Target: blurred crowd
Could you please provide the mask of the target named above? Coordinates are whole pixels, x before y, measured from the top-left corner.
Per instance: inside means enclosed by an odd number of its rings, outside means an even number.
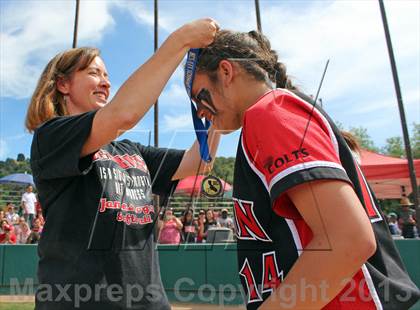
[[[44,224],[44,219],[42,215],[41,208],[36,196],[33,192],[32,186],[28,186],[22,196],[20,206],[16,207],[13,203],[9,202],[6,205],[4,209],[0,210],[0,244],[37,244],[40,238]]]
[[[197,216],[194,216],[193,209],[186,209],[180,217],[175,216],[172,208],[167,208],[162,215],[161,219],[158,226],[159,230],[159,244],[198,243],[210,242],[226,242],[233,241],[234,231],[234,227],[233,220],[226,208],[219,210],[208,209],[199,211]]]
[[[416,212],[413,207],[415,205],[406,197],[401,199],[400,204],[401,209],[399,210],[398,214],[394,212],[390,212],[387,216],[388,224],[390,232],[395,238],[403,238],[407,239],[419,237],[419,232],[417,226]]]
[[[159,243],[164,244],[196,243],[215,242],[227,242],[234,241],[235,228],[232,216],[227,208],[221,208],[214,207],[204,210],[200,210],[194,214],[194,209],[188,208],[181,214],[177,217],[172,208],[166,208],[161,215],[158,224],[158,235]],[[4,209],[0,209],[0,244],[36,244],[40,238],[43,229],[44,223],[40,205],[33,191],[32,186],[28,186],[22,196],[20,206],[16,207],[13,203],[7,203]],[[387,213],[387,219],[390,232],[395,238],[419,238],[419,232],[417,226],[416,213],[413,207],[414,205],[407,197],[400,200],[400,207],[398,213],[394,212]]]

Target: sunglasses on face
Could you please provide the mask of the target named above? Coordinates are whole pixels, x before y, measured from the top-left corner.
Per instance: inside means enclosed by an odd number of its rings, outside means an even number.
[[[214,106],[210,93],[207,89],[203,88],[199,92],[196,96],[192,98],[192,99],[197,106],[197,109],[204,109],[208,110],[211,114],[215,115],[217,114],[217,110]]]

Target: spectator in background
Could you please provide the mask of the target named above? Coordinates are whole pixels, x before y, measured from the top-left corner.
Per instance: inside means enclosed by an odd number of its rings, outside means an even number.
[[[35,218],[33,221],[31,231],[27,239],[26,243],[29,244],[36,244],[38,243],[42,233],[43,227],[43,223],[42,223],[40,218]]]
[[[197,223],[194,219],[193,215],[193,211],[191,209],[187,209],[184,213],[182,217],[181,221],[183,225],[182,232],[182,238],[183,242],[188,243],[194,243],[196,239],[197,235],[197,231],[198,227],[197,228]]]
[[[16,244],[16,236],[15,234],[13,225],[9,225],[8,221],[5,219],[3,219],[0,223],[0,230],[1,228],[0,236],[0,244]]]
[[[36,215],[41,214],[42,214],[42,207],[39,201],[38,196],[39,195],[36,195],[37,201],[35,205],[35,211]]]
[[[202,243],[205,238],[204,233],[205,226],[206,220],[205,210],[200,210],[199,213],[197,223],[198,228],[198,232],[196,242],[198,243]]]
[[[7,211],[5,215],[5,219],[7,220],[10,225],[17,225],[19,222],[19,216],[15,211],[15,207],[11,202],[7,203],[6,208]]]
[[[182,229],[183,225],[179,219],[173,214],[173,208],[168,208],[165,212],[163,220],[163,223],[161,223],[159,237],[159,243],[164,244],[179,244],[181,239],[181,235],[180,233]]]
[[[403,197],[400,201],[400,205],[402,209],[399,213],[399,222],[402,232],[402,236],[405,238],[415,238],[415,228],[416,224],[415,211],[409,207],[414,205],[414,204],[410,202],[410,201],[407,197]]]
[[[22,196],[21,203],[22,203],[23,215],[26,221],[32,229],[33,218],[34,220],[35,214],[35,205],[37,201],[35,194],[33,192],[33,188],[31,185],[27,186],[26,191]]]
[[[8,224],[8,221],[4,218],[3,217],[0,221],[0,232],[1,232],[5,231],[3,230],[3,226],[4,224]]]
[[[206,211],[206,221],[204,225],[204,229],[203,234],[204,232],[204,237],[206,240],[207,236],[207,231],[212,227],[218,227],[219,225],[215,219],[214,215],[213,210],[210,209]]]
[[[209,210],[212,210],[213,216],[214,221],[218,222],[218,218],[220,217],[220,212],[216,208],[218,207],[214,205],[210,205],[209,208]]]
[[[28,238],[31,233],[31,231],[28,224],[26,222],[24,218],[25,217],[20,217],[19,220],[19,222],[15,229],[17,239],[17,243],[20,244],[26,244]]]
[[[37,212],[36,216],[34,220],[35,222],[35,220],[39,220],[39,224],[40,226],[44,226],[45,222],[44,217],[43,218],[42,212]]]
[[[221,211],[221,215],[217,218],[217,221],[220,227],[222,227],[229,228],[233,230],[234,229],[233,222],[232,218],[228,216],[228,210],[225,208],[224,207]]]
[[[388,225],[391,235],[395,235],[397,236],[401,235],[401,232],[398,225],[397,214],[393,212],[390,212],[388,215]]]
[[[40,235],[41,237],[40,233],[32,231],[28,237],[26,243],[27,244],[38,244],[38,243],[40,239]]]
[[[4,218],[5,220],[5,212],[2,210],[0,210],[0,223]]]
[[[39,218],[35,218],[33,222],[31,231],[37,233],[41,234],[43,229],[43,224]]]
[[[205,226],[205,231],[207,231],[209,227],[217,227],[218,225],[214,215],[213,210],[210,209],[206,211],[206,222],[204,226]]]

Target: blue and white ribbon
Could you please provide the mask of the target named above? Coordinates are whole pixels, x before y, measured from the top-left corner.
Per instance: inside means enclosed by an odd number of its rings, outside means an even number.
[[[187,55],[187,59],[185,67],[184,84],[191,103],[191,109],[193,122],[195,131],[200,148],[200,153],[201,159],[207,162],[211,162],[211,157],[209,153],[208,138],[208,130],[211,124],[211,122],[207,120],[203,122],[197,115],[197,109],[194,104],[191,98],[192,96],[192,87],[195,75],[197,62],[198,62],[200,51],[200,49],[190,49]]]

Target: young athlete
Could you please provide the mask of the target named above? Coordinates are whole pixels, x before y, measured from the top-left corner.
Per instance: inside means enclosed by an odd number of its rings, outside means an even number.
[[[235,163],[233,196],[237,239],[239,275],[246,294],[245,301],[249,309],[407,309],[419,299],[419,291],[408,276],[393,242],[383,215],[357,163],[339,131],[325,112],[309,98],[294,87],[287,75],[285,66],[281,63],[266,37],[255,31],[244,33],[223,30],[218,33],[213,43],[203,49],[190,51],[186,68],[186,89],[196,106],[198,117],[210,120],[215,128],[229,133],[242,127]]]
[[[186,151],[148,147],[128,140],[114,141],[117,137],[137,124],[157,99],[167,81],[190,48],[206,46],[212,42],[218,27],[213,19],[201,19],[185,25],[173,32],[154,55],[128,78],[111,101],[107,103],[111,87],[105,65],[96,48],[80,48],[67,50],[54,57],[44,69],[30,103],[26,121],[27,128],[34,133],[31,152],[31,165],[43,212],[46,222],[39,245],[38,289],[36,295],[36,309],[138,309],[157,310],[170,309],[160,278],[159,263],[155,246],[154,223],[160,210],[154,210],[152,194],[167,195],[174,181],[196,173],[200,162],[198,142]],[[214,134],[210,150],[213,155],[217,147],[218,137]]]

